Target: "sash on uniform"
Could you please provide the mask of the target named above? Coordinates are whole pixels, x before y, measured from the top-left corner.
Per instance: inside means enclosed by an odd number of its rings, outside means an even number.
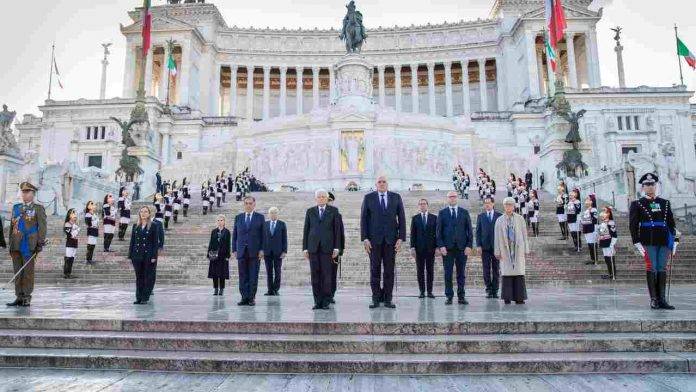
[[[17,230],[22,234],[22,238],[20,242],[20,252],[24,258],[24,259],[28,259],[32,256],[32,252],[29,248],[29,236],[38,232],[38,224],[30,228],[27,228],[24,221],[21,216],[21,204],[16,204],[13,208],[13,217],[17,222]]]

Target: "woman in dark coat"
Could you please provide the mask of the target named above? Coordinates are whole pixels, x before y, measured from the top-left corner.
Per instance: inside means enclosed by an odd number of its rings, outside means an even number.
[[[161,229],[159,223],[153,222],[151,210],[148,206],[142,206],[139,211],[137,223],[133,224],[128,258],[133,264],[136,276],[136,300],[133,304],[147,304],[152,291],[150,286],[154,286],[154,282],[149,281],[154,278],[153,273],[153,269],[158,257],[158,250],[160,246],[160,235]]]
[[[231,236],[230,232],[225,226],[225,215],[217,215],[217,227],[212,230],[207,253],[209,262],[208,278],[213,279],[214,295],[222,295],[225,287],[225,280],[229,279],[229,259],[231,254],[230,250],[231,244]]]

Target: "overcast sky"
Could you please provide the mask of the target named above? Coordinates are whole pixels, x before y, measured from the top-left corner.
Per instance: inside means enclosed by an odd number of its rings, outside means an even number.
[[[39,114],[38,107],[47,97],[51,43],[55,41],[57,62],[64,86],[62,90],[54,84],[53,99],[98,98],[101,73],[102,42],[113,42],[107,79],[107,98],[121,95],[124,63],[125,40],[120,33],[119,23],[130,24],[126,12],[143,3],[139,0],[67,0],[37,1],[4,0],[0,36],[3,42],[0,60],[0,104],[7,103],[10,109],[18,111],[18,119],[25,113]],[[682,40],[696,54],[696,0],[595,0],[605,6],[604,16],[597,28],[602,81],[603,85],[616,86],[618,82],[611,26],[623,26],[623,43],[627,85],[671,86],[679,81],[673,25],[678,23]],[[339,27],[348,0],[216,0],[216,4],[229,25],[264,27],[306,28],[315,26],[320,28]],[[435,23],[486,18],[494,0],[357,0],[358,9],[362,11],[366,27]],[[685,82],[691,91],[696,88],[696,73],[684,64]],[[165,0],[153,0],[154,5],[164,4]]]

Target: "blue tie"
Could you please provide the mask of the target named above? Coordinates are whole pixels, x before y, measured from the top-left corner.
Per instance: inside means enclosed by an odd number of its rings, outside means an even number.
[[[275,222],[273,221],[271,221],[271,225],[270,230],[271,228],[271,233],[273,236],[275,227]]]
[[[381,202],[380,200],[381,207],[383,211],[386,211],[386,203],[384,197],[386,196],[383,194],[381,194]]]
[[[250,220],[250,214],[246,214],[245,223],[246,226],[249,226]]]

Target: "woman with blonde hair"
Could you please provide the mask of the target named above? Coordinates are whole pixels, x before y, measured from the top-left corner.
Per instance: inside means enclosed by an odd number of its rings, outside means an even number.
[[[229,259],[231,255],[230,246],[231,248],[231,233],[225,226],[226,220],[223,214],[217,216],[217,227],[212,230],[208,247],[207,256],[209,260],[208,278],[213,279],[214,295],[222,295],[225,287],[225,280],[229,279]]]
[[[153,223],[151,211],[148,206],[144,206],[139,209],[137,223],[133,225],[132,230],[128,259],[132,261],[136,276],[136,300],[133,304],[146,304],[151,294],[148,282],[153,266],[157,260],[160,241],[160,228],[158,223]]]
[[[513,301],[517,304],[523,304],[527,298],[525,279],[526,255],[530,252],[525,219],[522,216],[514,212],[515,202],[513,198],[507,196],[503,201],[504,213],[496,220],[494,230],[494,255],[499,261],[502,278],[502,286],[501,297],[507,305]]]

